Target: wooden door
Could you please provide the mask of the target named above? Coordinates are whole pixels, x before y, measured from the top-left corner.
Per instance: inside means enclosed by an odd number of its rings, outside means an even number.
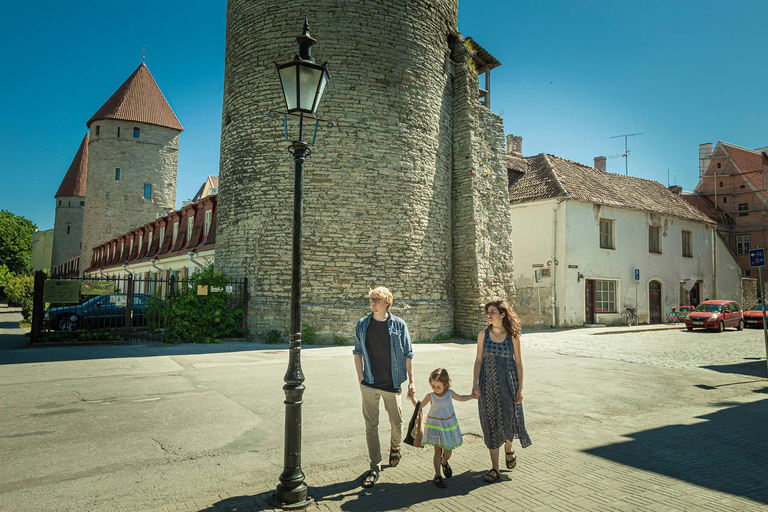
[[[649,308],[650,316],[649,321],[653,324],[662,322],[661,292],[661,284],[657,281],[651,281],[649,284]]]
[[[595,308],[595,284],[594,280],[586,280],[585,289],[585,322],[589,324],[595,324],[595,318],[594,314]]]

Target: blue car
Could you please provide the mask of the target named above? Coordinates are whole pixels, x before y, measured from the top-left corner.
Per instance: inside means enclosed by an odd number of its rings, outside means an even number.
[[[73,330],[91,328],[117,328],[125,326],[126,304],[127,294],[110,294],[96,296],[81,304],[45,309],[44,320],[46,327],[53,330]],[[136,293],[133,297],[133,326],[144,326],[145,311],[149,301],[149,295]]]

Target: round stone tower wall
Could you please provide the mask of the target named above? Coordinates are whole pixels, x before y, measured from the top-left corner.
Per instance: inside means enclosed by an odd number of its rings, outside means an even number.
[[[218,270],[249,278],[249,325],[258,334],[274,328],[287,333],[289,320],[293,176],[294,165],[283,137],[283,121],[266,116],[268,111],[285,109],[274,63],[292,60],[305,15],[309,18],[311,35],[319,40],[312,52],[318,63],[328,60],[332,77],[318,114],[336,124],[331,129],[321,127],[304,170],[303,321],[325,338],[351,338],[357,320],[369,311],[367,293],[371,287],[388,286],[394,293],[393,313],[407,320],[414,340],[453,332],[451,201],[453,84],[449,71],[449,40],[456,40],[458,0],[398,0],[317,2],[308,0],[287,3],[274,0],[229,0],[228,9],[216,263]]]
[[[80,247],[83,233],[84,197],[68,196],[61,196],[56,199],[54,233],[52,255],[52,267],[80,254]]]
[[[129,121],[108,120],[94,121],[90,126],[89,156],[86,201],[83,223],[83,232],[80,268],[84,270],[90,266],[93,247],[156,219],[157,214],[175,210],[178,165],[179,131],[171,128]],[[144,196],[145,184],[151,184],[151,196],[148,200]],[[139,138],[134,138],[134,128],[139,128]],[[118,167],[120,171],[119,180],[115,178]]]

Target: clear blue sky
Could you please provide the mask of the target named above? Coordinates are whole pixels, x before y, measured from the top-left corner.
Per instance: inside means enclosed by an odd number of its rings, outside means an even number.
[[[768,1],[628,1],[461,1],[459,30],[472,37],[503,64],[493,72],[492,109],[504,117],[506,132],[523,136],[523,154],[530,155],[545,152],[592,165],[593,156],[621,153],[624,139],[609,139],[612,135],[640,132],[644,135],[629,139],[629,172],[633,175],[667,183],[667,169],[671,180],[690,191],[698,180],[698,144],[723,140],[751,148],[768,146],[766,116]],[[0,45],[4,50],[3,78],[0,82],[0,176],[0,207],[34,220],[42,230],[54,227],[54,195],[86,131],[85,122],[141,62],[142,48],[146,44],[147,64],[185,128],[180,141],[178,203],[193,196],[208,174],[218,174],[226,11],[224,0],[139,0],[129,3],[83,1],[71,2],[45,1],[8,3],[0,27]],[[624,160],[608,159],[608,172],[624,172]]]

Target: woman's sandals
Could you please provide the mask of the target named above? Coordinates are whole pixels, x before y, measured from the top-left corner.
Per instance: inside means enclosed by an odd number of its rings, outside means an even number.
[[[489,483],[494,482],[498,480],[500,476],[499,471],[495,469],[490,469],[484,476],[484,481]]]
[[[505,452],[506,454],[505,456],[506,468],[511,470],[511,469],[515,468],[517,462],[514,450],[511,452]],[[509,456],[513,456],[511,460],[510,461]]]
[[[363,488],[369,488],[373,487],[378,480],[379,476],[379,472],[375,470],[369,470],[363,478],[362,485]]]
[[[399,451],[390,451],[389,460],[389,466],[394,468],[398,465],[402,457],[402,456]]]

